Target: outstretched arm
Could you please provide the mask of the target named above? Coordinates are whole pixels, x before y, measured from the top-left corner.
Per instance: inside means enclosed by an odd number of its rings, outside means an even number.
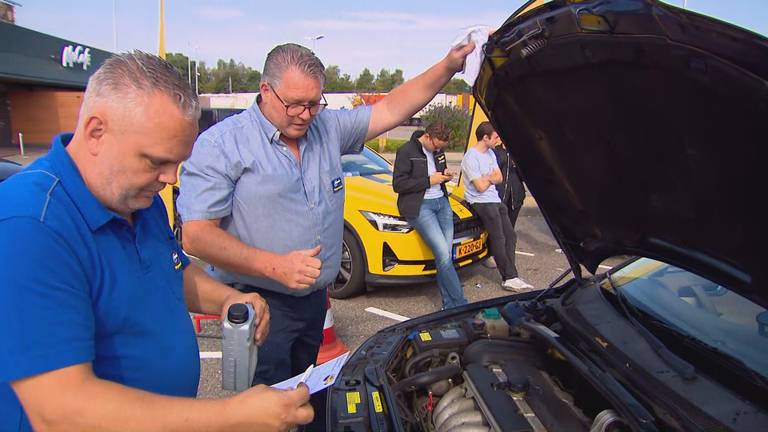
[[[445,58],[419,75],[405,82],[391,91],[387,96],[373,106],[372,112],[366,139],[371,139],[399,125],[421,109],[448,83],[455,73],[461,70],[467,55],[473,51],[476,46],[471,42],[465,45],[451,49]]]

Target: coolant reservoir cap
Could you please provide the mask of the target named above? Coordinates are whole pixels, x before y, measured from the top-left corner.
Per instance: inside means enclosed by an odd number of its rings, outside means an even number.
[[[234,324],[241,324],[247,321],[249,316],[249,312],[247,306],[243,303],[231,304],[228,310],[227,320]]]
[[[494,308],[489,308],[487,309],[483,309],[482,312],[482,316],[487,319],[499,319],[501,318],[498,309]]]

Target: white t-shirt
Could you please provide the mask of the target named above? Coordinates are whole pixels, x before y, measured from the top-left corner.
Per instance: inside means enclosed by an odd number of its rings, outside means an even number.
[[[439,198],[444,196],[442,189],[440,184],[436,184],[430,186],[425,192],[424,199],[434,199]],[[428,175],[430,176],[436,172],[436,165],[435,165],[433,152],[428,152],[422,145],[422,150],[426,156],[428,169]]]
[[[460,166],[465,177],[465,199],[470,203],[500,203],[501,201],[497,191],[495,185],[491,185],[483,192],[479,192],[475,187],[472,181],[482,176],[489,175],[494,169],[498,169],[498,164],[494,152],[489,149],[483,154],[473,147],[466,152]]]

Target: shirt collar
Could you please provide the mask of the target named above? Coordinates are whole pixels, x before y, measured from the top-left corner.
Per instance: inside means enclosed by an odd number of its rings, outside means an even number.
[[[93,194],[87,187],[76,165],[65,148],[73,137],[73,133],[64,133],[54,137],[50,154],[50,159],[64,188],[93,232],[108,222],[113,218],[118,217],[115,213],[106,208]]]
[[[261,100],[261,96],[262,95],[258,94],[255,100],[250,109],[253,114],[258,122],[261,128],[269,138],[270,143],[280,143],[280,132],[264,115],[260,108],[259,103]]]

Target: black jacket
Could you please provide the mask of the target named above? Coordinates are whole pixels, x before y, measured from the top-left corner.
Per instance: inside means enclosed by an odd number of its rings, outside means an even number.
[[[398,194],[397,205],[401,216],[412,219],[418,217],[421,205],[423,201],[425,192],[430,186],[427,161],[425,154],[422,149],[422,144],[413,136],[410,141],[401,146],[396,154],[393,177],[393,189]],[[437,172],[443,172],[447,166],[445,153],[441,150],[436,150],[433,155]],[[446,197],[448,196],[447,190],[444,183],[440,185]]]
[[[513,208],[517,208],[522,206],[525,195],[525,190],[516,165],[510,156],[508,150],[501,145],[497,145],[493,150],[496,156],[498,164],[503,176],[503,182],[495,186],[503,203]]]

